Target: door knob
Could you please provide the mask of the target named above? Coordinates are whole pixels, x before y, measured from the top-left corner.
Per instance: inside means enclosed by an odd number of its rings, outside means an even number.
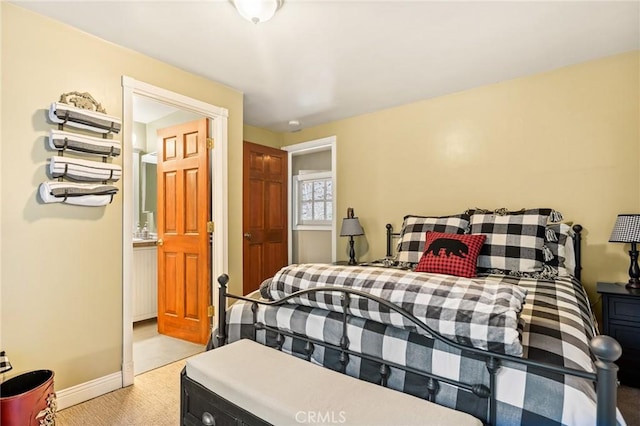
[[[244,238],[249,239],[251,239],[251,235],[252,237],[251,233],[244,233]]]
[[[162,246],[164,242],[163,243],[163,239],[159,239],[156,241],[156,245],[158,246]]]

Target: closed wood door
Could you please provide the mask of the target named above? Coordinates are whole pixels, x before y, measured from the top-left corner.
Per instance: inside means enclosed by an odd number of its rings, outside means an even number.
[[[206,343],[210,333],[208,310],[210,303],[210,248],[207,223],[210,219],[210,186],[208,177],[209,153],[207,147],[208,119],[203,119],[167,128],[158,130],[159,146],[157,171],[158,175],[158,237],[162,244],[158,246],[158,333],[202,344]]]
[[[250,143],[244,141],[243,152],[243,291],[245,295],[257,289],[263,280],[274,275],[278,270],[287,264],[288,253],[287,210],[287,153],[281,150]]]

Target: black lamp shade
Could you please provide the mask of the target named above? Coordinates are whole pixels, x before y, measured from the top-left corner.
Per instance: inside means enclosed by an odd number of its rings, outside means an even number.
[[[637,249],[637,243],[640,242],[640,214],[619,214],[610,237],[609,242],[631,243],[631,250],[629,251],[630,261],[629,274],[630,278],[626,286],[633,289],[640,289],[640,268],[638,264],[638,257],[639,253]]]
[[[608,242],[636,243],[640,242],[640,214],[619,214]]]

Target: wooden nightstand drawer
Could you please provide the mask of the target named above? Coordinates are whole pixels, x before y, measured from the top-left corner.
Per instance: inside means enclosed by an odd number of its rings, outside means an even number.
[[[609,320],[620,320],[636,322],[640,322],[640,298],[635,298],[611,296],[612,297],[608,297],[608,304]]]
[[[623,355],[624,358],[632,357],[640,361],[639,354],[640,356],[640,328],[636,326],[631,326],[614,323],[610,323],[608,329],[608,335],[616,339],[624,348]]]
[[[636,359],[623,358],[616,362],[619,368],[618,377],[620,382],[626,385],[634,387],[640,387],[640,362]]]
[[[616,363],[619,368],[618,378],[623,383],[631,386],[640,387],[640,291],[626,288],[623,284],[603,283],[597,283],[597,290],[602,296],[604,334],[611,336],[619,342],[622,347],[622,356]]]

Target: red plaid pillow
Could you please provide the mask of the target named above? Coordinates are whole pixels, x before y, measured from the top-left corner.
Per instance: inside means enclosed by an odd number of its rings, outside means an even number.
[[[476,277],[477,259],[480,251],[485,241],[486,236],[481,234],[474,235],[468,234],[451,234],[431,231],[427,231],[426,235],[425,250],[415,270],[417,272],[425,272],[445,274],[464,277]]]

